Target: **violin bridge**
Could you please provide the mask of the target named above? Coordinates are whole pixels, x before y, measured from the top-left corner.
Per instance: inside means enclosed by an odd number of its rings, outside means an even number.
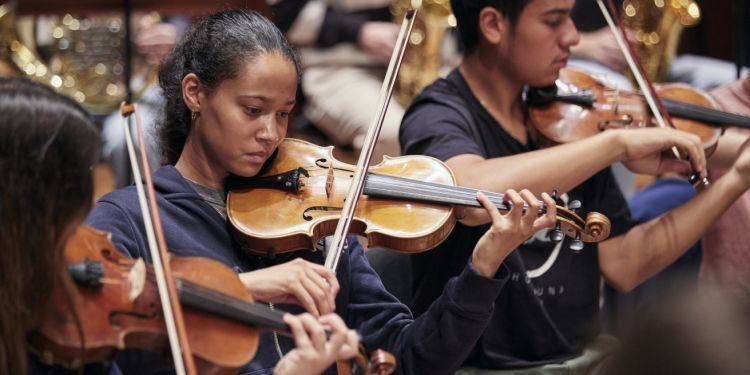
[[[620,96],[620,88],[614,88],[612,89],[605,89],[603,93],[606,100],[612,107],[613,114],[617,114],[619,112]]]
[[[145,263],[142,258],[138,258],[135,263],[129,272],[127,277],[129,289],[129,298],[131,302],[140,296],[144,290],[146,278],[146,267]]]
[[[334,179],[334,171],[332,165],[329,165],[328,170],[328,172],[326,180],[326,189],[325,187],[327,199],[331,197]]]

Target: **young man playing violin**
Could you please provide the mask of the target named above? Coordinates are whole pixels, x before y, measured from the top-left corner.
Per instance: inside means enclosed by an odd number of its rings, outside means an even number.
[[[546,216],[537,217],[540,201],[527,191],[508,191],[506,195],[516,208],[528,203],[529,210],[512,210],[503,216],[494,208],[486,210],[493,224],[477,244],[471,260],[464,260],[464,271],[447,283],[442,297],[421,318],[413,319],[410,311],[385,290],[379,278],[366,261],[361,245],[352,237],[336,273],[321,265],[324,256],[319,252],[307,251],[269,257],[250,254],[233,239],[227,222],[225,202],[225,183],[229,176],[253,177],[259,173],[282,141],[287,129],[288,116],[294,105],[300,71],[298,59],[278,29],[257,13],[248,11],[228,11],[206,17],[192,28],[160,68],[160,84],[166,97],[165,120],[161,126],[160,139],[168,163],[154,174],[154,182],[169,250],[176,255],[197,255],[215,259],[235,270],[256,300],[284,305],[279,308],[294,312],[306,311],[316,317],[336,312],[350,328],[358,330],[365,348],[387,350],[397,358],[397,373],[449,374],[454,372],[470,352],[466,342],[475,342],[490,320],[493,301],[510,276],[502,263],[507,254],[531,234],[552,224],[555,216],[554,202],[544,194],[545,202],[552,205]],[[87,220],[90,225],[111,232],[113,243],[130,255],[149,260],[144,229],[133,186],[115,192],[101,199]],[[261,336],[258,352],[252,362],[242,368],[241,373],[263,374],[272,373],[280,357],[295,347],[292,340],[269,333]],[[326,341],[324,333],[319,331],[312,333],[314,342]],[[488,199],[481,195],[477,198],[487,207],[492,207]],[[327,368],[327,363],[318,363],[319,368]]]
[[[474,344],[463,373],[503,373],[516,370],[523,374],[592,371],[612,344],[608,338],[599,336],[599,296],[601,277],[618,289],[629,290],[670,264],[702,235],[706,229],[750,184],[750,152],[742,142],[729,142],[718,154],[732,154],[730,171],[685,205],[651,221],[635,224],[608,167],[619,160],[637,173],[690,172],[706,176],[706,159],[697,136],[675,130],[654,128],[609,130],[576,142],[539,150],[533,138],[521,94],[526,86],[546,86],[554,83],[580,37],[569,15],[575,0],[451,0],[466,53],[462,65],[424,90],[409,107],[400,131],[401,149],[407,154],[424,154],[444,160],[455,173],[457,184],[489,191],[526,187],[535,192],[558,190],[564,203],[579,199],[585,210],[603,213],[612,221],[611,237],[599,244],[587,244],[578,254],[569,249],[570,238],[559,244],[550,240],[546,232],[539,232],[505,260],[511,271],[509,283],[498,295],[490,325]],[[414,278],[412,306],[414,313],[423,313],[451,276],[457,275],[484,228],[458,225],[447,241],[436,250],[411,257]],[[662,152],[675,147],[688,153],[691,162],[671,159]],[[474,218],[473,224],[487,223],[489,218]]]

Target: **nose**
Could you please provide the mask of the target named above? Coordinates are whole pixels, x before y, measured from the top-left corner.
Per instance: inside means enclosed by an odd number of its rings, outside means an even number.
[[[260,119],[262,123],[260,128],[256,135],[259,140],[271,143],[275,143],[279,142],[282,136],[280,129],[273,114],[268,116],[264,116]]]
[[[572,19],[568,17],[568,22],[566,23],[566,27],[561,38],[561,47],[566,50],[573,46],[577,45],[580,41],[580,34],[577,29]]]

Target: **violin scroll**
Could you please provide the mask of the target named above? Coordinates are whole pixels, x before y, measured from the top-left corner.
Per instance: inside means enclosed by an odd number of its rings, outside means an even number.
[[[553,241],[558,242],[562,240],[566,235],[573,239],[570,245],[571,250],[578,251],[583,250],[584,243],[598,243],[608,238],[611,230],[611,221],[604,215],[597,212],[589,212],[585,220],[571,209],[557,206],[557,223],[555,228],[550,233],[550,237]]]
[[[611,223],[609,219],[604,215],[597,212],[589,212],[587,215],[586,223],[584,227],[584,233],[587,233],[591,242],[599,242],[604,240],[609,237],[610,232],[611,228]]]
[[[396,361],[394,356],[390,353],[380,349],[378,349],[371,354],[370,361],[370,373],[378,375],[388,375],[392,373],[395,369],[396,365]]]
[[[376,350],[372,352],[368,359],[364,349],[361,345],[359,352],[351,361],[343,361],[337,362],[337,370],[340,375],[390,375],[396,369],[396,358],[390,353],[381,349]]]

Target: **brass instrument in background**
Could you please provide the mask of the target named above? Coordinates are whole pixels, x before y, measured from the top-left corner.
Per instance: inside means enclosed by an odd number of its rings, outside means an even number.
[[[20,75],[49,85],[57,91],[74,99],[90,112],[96,114],[107,114],[116,109],[126,96],[125,79],[125,50],[123,17],[119,14],[78,17],[68,14],[61,16],[29,16],[17,17],[10,2],[0,6],[0,45],[8,49],[1,56],[7,56]],[[148,65],[134,52],[132,82],[134,96],[138,97],[155,78],[155,68]]]
[[[681,33],[684,27],[691,27],[700,21],[700,10],[695,0],[626,0],[623,2],[622,17],[624,26],[635,31],[637,41],[642,45],[638,53],[646,73],[650,79],[661,83],[666,80],[671,63],[676,53]]]
[[[450,7],[450,0],[396,0],[392,7],[392,13],[396,21],[402,19],[407,9],[418,9],[417,16],[407,50],[407,55],[399,73],[397,85],[397,100],[405,106],[426,86],[438,78],[441,66],[441,51],[444,44],[445,31],[451,27],[455,27],[456,21]]]

